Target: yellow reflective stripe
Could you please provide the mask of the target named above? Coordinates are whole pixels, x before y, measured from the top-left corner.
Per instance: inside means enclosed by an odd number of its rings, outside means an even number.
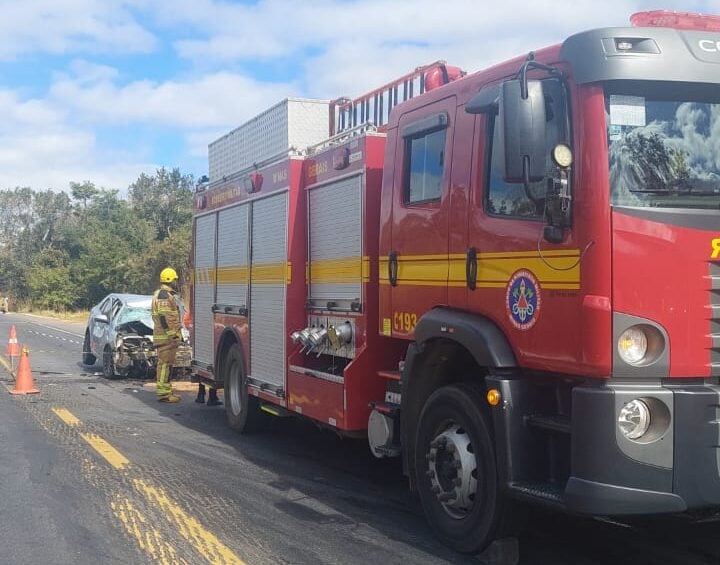
[[[308,264],[307,276],[309,281],[316,284],[327,283],[341,283],[368,282],[369,278],[370,264],[369,257],[363,256],[351,257],[313,261]]]
[[[283,284],[286,282],[288,275],[288,265],[284,262],[280,263],[272,263],[252,265],[250,273],[251,282],[255,284]]]
[[[216,280],[218,284],[242,284],[247,283],[250,279],[250,270],[248,266],[227,266],[223,267],[218,267],[216,271]]]
[[[215,268],[203,268],[194,270],[195,285],[217,285],[247,284],[251,279],[254,284],[290,284],[292,280],[292,262],[279,262],[277,263],[261,263],[250,266],[226,266]]]
[[[478,263],[477,288],[505,288],[512,275],[519,270],[524,269],[531,271],[538,280],[541,286],[548,289],[557,289],[578,290],[580,286],[579,250],[555,250],[542,252],[543,257],[536,251],[503,252],[481,253],[477,255]],[[399,255],[398,260],[398,284],[413,286],[439,286],[460,287],[466,285],[466,258],[464,254]],[[381,284],[389,284],[388,271],[388,259],[383,257],[380,261],[379,277]]]

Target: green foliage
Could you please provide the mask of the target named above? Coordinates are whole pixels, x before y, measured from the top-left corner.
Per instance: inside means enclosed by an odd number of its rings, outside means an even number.
[[[97,187],[88,181],[70,183],[70,192],[37,191],[26,187],[0,191],[0,210],[3,220],[0,225],[0,292],[38,308],[64,310],[91,307],[110,292],[150,293],[157,285],[157,275],[168,264],[177,270],[182,280],[187,280],[191,231],[193,178],[174,169],[169,171],[163,168],[154,175],[143,174],[129,187],[128,198],[122,198],[117,191]]]

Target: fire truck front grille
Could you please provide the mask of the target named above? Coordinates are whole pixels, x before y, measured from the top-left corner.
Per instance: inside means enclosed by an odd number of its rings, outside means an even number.
[[[711,262],[709,275],[710,285],[710,297],[709,310],[711,346],[710,351],[711,376],[720,376],[720,263],[716,262]]]

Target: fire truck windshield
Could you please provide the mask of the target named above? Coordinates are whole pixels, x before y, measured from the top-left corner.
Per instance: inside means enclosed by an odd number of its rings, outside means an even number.
[[[659,96],[645,97],[635,93],[631,94],[606,93],[606,110],[612,204],[620,206],[720,209],[720,96],[710,100],[678,99],[664,99]]]

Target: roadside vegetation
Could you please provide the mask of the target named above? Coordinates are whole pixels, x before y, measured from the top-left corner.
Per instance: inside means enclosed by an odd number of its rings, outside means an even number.
[[[128,189],[126,196],[121,196],[118,191],[99,188],[90,182],[71,182],[69,192],[39,191],[24,187],[0,191],[0,295],[10,297],[11,309],[62,312],[86,311],[110,292],[149,294],[155,289],[158,273],[169,264],[177,270],[182,281],[187,281],[191,231],[193,180],[192,175],[182,175],[178,169],[169,170],[162,168],[153,175],[142,174]]]

